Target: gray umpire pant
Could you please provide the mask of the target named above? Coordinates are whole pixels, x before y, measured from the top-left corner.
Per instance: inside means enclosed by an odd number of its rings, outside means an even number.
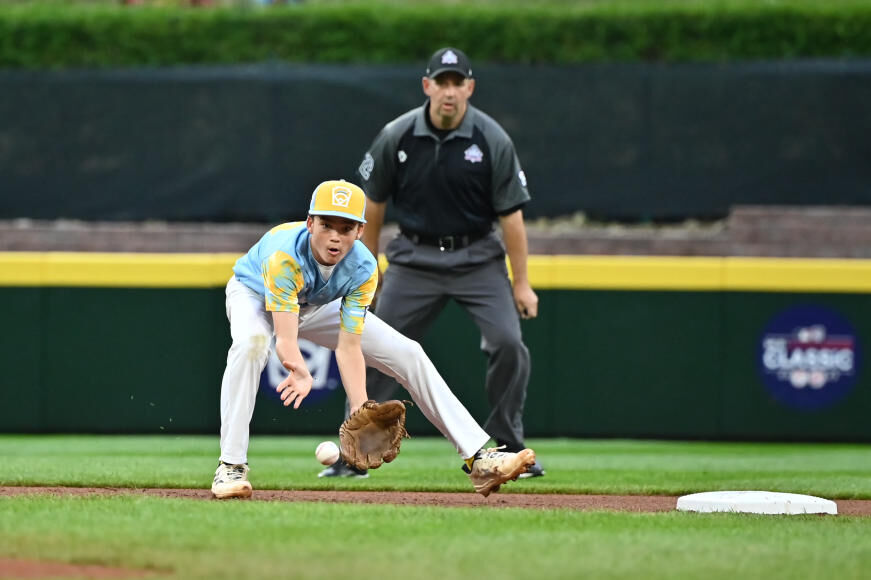
[[[513,292],[506,268],[504,246],[495,233],[466,247],[449,253],[433,246],[416,245],[400,234],[388,244],[385,252],[389,262],[375,309],[377,316],[404,335],[419,342],[450,300],[454,300],[469,314],[481,333],[481,348],[488,357],[485,387],[491,411],[482,428],[500,445],[506,445],[508,450],[516,451],[524,448],[523,414],[531,365],[529,352],[522,339],[520,320],[514,303]],[[370,367],[367,372],[367,392],[370,398],[379,401],[391,399],[399,385],[396,381]]]

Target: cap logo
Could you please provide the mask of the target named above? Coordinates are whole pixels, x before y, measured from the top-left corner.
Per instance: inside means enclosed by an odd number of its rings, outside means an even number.
[[[333,188],[332,193],[332,205],[335,206],[347,208],[349,206],[352,195],[351,191],[347,189],[339,186]]]
[[[442,55],[441,62],[443,64],[458,64],[458,58],[456,54],[452,50],[448,50]]]

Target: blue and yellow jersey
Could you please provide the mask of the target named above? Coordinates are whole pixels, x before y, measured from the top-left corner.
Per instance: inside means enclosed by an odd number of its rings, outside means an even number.
[[[292,222],[276,226],[264,235],[245,255],[238,259],[233,269],[236,277],[244,284],[264,297],[266,310],[299,313],[301,306],[326,304],[341,297],[340,317],[341,329],[356,334],[362,333],[366,310],[371,303],[377,286],[378,274],[377,262],[362,242],[356,241],[349,252],[334,268],[329,280],[324,281],[311,250],[311,236],[304,222]]]

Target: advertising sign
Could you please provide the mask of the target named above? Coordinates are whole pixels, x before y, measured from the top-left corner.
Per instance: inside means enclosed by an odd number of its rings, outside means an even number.
[[[308,407],[319,405],[337,391],[344,393],[334,353],[329,349],[322,347],[304,339],[299,339],[299,346],[307,366],[313,378],[312,392],[306,397],[304,404]],[[268,361],[260,379],[260,388],[262,392],[281,405],[280,397],[274,388],[288,375],[288,371],[283,367],[274,351],[274,338]]]
[[[853,387],[860,369],[860,353],[858,336],[849,322],[830,309],[813,305],[801,305],[784,310],[771,319],[766,327],[760,340],[759,367],[764,383],[773,396],[784,405],[805,410],[818,410],[834,405],[844,399]]]

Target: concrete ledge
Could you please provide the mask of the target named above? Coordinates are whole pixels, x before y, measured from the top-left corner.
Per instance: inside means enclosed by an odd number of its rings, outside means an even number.
[[[695,222],[661,225],[600,224],[588,222],[582,214],[558,219],[527,221],[530,255],[627,255],[846,258],[871,258],[871,207],[807,207],[743,206],[734,208],[726,220],[711,223]],[[274,224],[210,223],[44,221],[21,219],[0,221],[0,251],[25,251],[243,253]],[[381,248],[397,233],[396,225],[388,224],[382,232]]]

